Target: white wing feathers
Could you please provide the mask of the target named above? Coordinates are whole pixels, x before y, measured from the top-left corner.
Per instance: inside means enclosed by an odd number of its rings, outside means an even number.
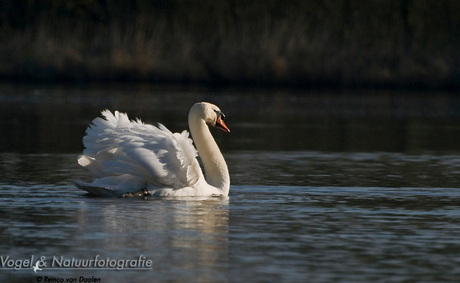
[[[83,154],[79,159],[79,164],[86,168],[100,178],[112,176],[118,176],[128,174],[155,185],[163,187],[168,186],[175,189],[186,187],[193,187],[203,175],[196,157],[198,154],[187,131],[174,134],[161,124],[157,127],[142,123],[139,119],[135,121],[129,121],[128,116],[117,111],[113,114],[108,110],[104,110],[102,114],[105,119],[99,118],[94,119],[92,124],[86,131],[86,135],[83,140],[85,147]]]

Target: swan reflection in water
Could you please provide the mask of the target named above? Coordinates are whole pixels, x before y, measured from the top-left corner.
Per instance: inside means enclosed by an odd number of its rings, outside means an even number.
[[[195,103],[190,110],[188,120],[196,150],[186,131],[174,134],[161,124],[157,127],[139,121],[130,121],[126,115],[118,112],[112,113],[107,110],[102,112],[105,119],[96,118],[87,130],[84,139],[85,150],[77,162],[94,174],[97,178],[91,183],[76,180],[75,185],[93,195],[106,196],[138,195],[139,191],[149,199],[134,197],[126,199],[98,199],[94,202],[88,202],[88,209],[83,208],[77,213],[82,237],[77,240],[78,246],[83,246],[103,254],[109,254],[113,257],[120,257],[145,255],[151,258],[156,276],[169,270],[173,270],[174,278],[183,271],[185,281],[190,274],[195,274],[194,280],[217,279],[228,273],[228,197],[230,186],[230,178],[226,162],[209,130],[209,125],[219,128],[226,132],[230,132],[224,122],[225,117],[218,107],[207,102]],[[197,159],[198,151],[206,173],[205,178]],[[152,196],[164,198],[156,199]]]
[[[141,199],[134,197],[126,199],[114,199],[88,198],[88,202],[77,212],[77,220],[79,224],[80,236],[75,237],[75,246],[86,250],[86,257],[88,249],[102,257],[107,256],[114,258],[133,258],[143,255],[152,260],[155,278],[161,277],[176,276],[181,274],[204,280],[220,277],[227,274],[228,268],[229,245],[228,241],[229,225],[229,197],[192,197],[170,198],[155,198]]]

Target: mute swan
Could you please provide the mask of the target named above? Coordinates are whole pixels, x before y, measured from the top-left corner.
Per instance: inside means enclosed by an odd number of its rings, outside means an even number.
[[[78,158],[78,163],[93,173],[97,178],[91,183],[75,180],[75,186],[92,194],[103,196],[117,196],[147,190],[149,195],[164,196],[227,196],[229,192],[230,179],[226,163],[209,129],[207,123],[226,132],[231,132],[224,122],[225,116],[216,105],[205,102],[201,102],[193,105],[189,112],[188,121],[191,134],[197,149],[194,148],[186,130],[181,133],[173,133],[161,124],[157,126],[145,124],[140,120],[130,121],[127,115],[117,111],[113,114],[108,110],[101,111],[105,119],[99,118],[93,119],[93,124],[88,127],[83,141],[85,148],[82,155]],[[206,174],[206,180],[196,158],[199,152]]]

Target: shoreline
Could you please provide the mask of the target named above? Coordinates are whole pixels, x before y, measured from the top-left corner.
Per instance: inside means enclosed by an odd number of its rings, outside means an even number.
[[[73,1],[73,6],[63,0],[50,4],[36,2],[32,5],[20,5],[21,0],[0,4],[0,79],[4,81],[73,82],[139,82],[197,84],[216,86],[239,86],[305,88],[325,88],[452,89],[460,89],[460,19],[456,16],[460,11],[460,4],[449,0],[425,2],[406,0],[376,1],[345,1],[341,3],[296,0],[285,3],[274,1],[228,1],[211,2],[203,0],[192,1],[174,0],[163,3],[141,0],[120,4],[97,1]]]

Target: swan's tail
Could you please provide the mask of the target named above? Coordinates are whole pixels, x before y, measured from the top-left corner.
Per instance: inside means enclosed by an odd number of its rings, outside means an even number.
[[[74,183],[77,188],[87,191],[90,194],[98,196],[109,197],[115,197],[119,196],[119,194],[116,190],[106,187],[98,186],[79,180],[74,180]]]

